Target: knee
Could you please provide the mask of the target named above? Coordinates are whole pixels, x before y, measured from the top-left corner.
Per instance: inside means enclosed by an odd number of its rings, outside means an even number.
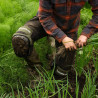
[[[24,57],[24,58],[28,56],[29,54],[29,52],[30,48],[29,50],[30,46],[32,46],[33,43],[32,42],[31,36],[32,32],[30,28],[27,26],[22,26],[22,28],[21,26],[13,36],[12,41],[13,48],[16,55],[20,57]]]
[[[24,58],[28,56],[29,52],[30,43],[28,39],[29,38],[24,37],[26,36],[17,35],[15,36],[13,36],[12,40],[12,44],[15,54],[20,57],[24,57]]]
[[[30,45],[32,45],[32,38],[31,40],[32,30],[28,27],[30,26],[25,25],[21,27],[17,30],[17,31],[13,36],[13,37],[16,36],[23,36],[29,40],[30,41]]]

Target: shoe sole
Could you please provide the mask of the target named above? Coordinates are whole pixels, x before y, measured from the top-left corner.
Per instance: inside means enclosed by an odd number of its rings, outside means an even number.
[[[23,58],[27,57],[27,56],[29,52],[29,44],[30,46],[29,42],[28,38],[27,38],[23,36],[17,35],[18,36],[14,36],[12,39],[12,43],[15,54],[20,57],[25,57]]]

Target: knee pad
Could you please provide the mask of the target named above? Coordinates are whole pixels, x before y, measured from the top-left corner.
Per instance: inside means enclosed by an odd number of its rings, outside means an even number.
[[[13,36],[13,37],[19,35],[17,36],[21,35],[19,36],[23,36],[27,38],[28,38],[29,42],[30,40],[30,44],[31,46],[33,42],[32,41],[31,36],[33,31],[27,26],[23,26],[19,28]]]
[[[12,42],[13,48],[16,55],[20,57],[24,57],[24,58],[28,56],[29,54],[30,47],[32,46],[32,42],[31,35],[32,32],[31,32],[30,28],[26,27],[28,26],[22,26],[24,27],[20,27],[18,31],[13,35]]]
[[[24,59],[27,55],[28,57],[29,52],[29,48],[30,44],[28,39],[25,37],[23,36],[17,35],[12,38],[12,43],[15,54],[20,57],[24,57]]]

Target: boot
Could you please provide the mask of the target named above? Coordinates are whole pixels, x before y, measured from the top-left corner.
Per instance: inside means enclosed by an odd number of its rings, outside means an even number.
[[[69,72],[70,72],[73,67],[73,63],[75,54],[75,51],[71,51],[70,53],[70,51],[66,51],[64,46],[59,46],[61,47],[58,47],[56,55],[55,54],[55,59],[52,66],[56,65],[55,66],[54,75],[56,78],[57,79],[62,78],[62,79],[66,77]]]
[[[19,57],[21,57],[26,58],[29,53],[30,42],[29,42],[28,38],[27,38],[24,36],[17,35],[13,37],[12,40],[12,44],[15,54]]]

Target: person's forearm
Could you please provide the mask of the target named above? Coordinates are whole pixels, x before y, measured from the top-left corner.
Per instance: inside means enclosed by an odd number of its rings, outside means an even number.
[[[96,0],[94,0],[91,2],[90,3],[92,7],[92,10],[93,14],[92,18],[88,25],[86,26],[81,34],[82,35],[84,35],[88,38],[90,38],[90,36],[96,33],[97,31],[98,33],[98,2],[97,4],[98,1]]]
[[[53,11],[51,6],[52,6],[50,2],[50,0],[40,0],[39,8],[38,13],[39,20],[46,32],[48,34],[52,36],[57,40],[60,42],[66,37],[66,34],[59,28],[58,27],[53,20],[52,15],[52,11]]]

